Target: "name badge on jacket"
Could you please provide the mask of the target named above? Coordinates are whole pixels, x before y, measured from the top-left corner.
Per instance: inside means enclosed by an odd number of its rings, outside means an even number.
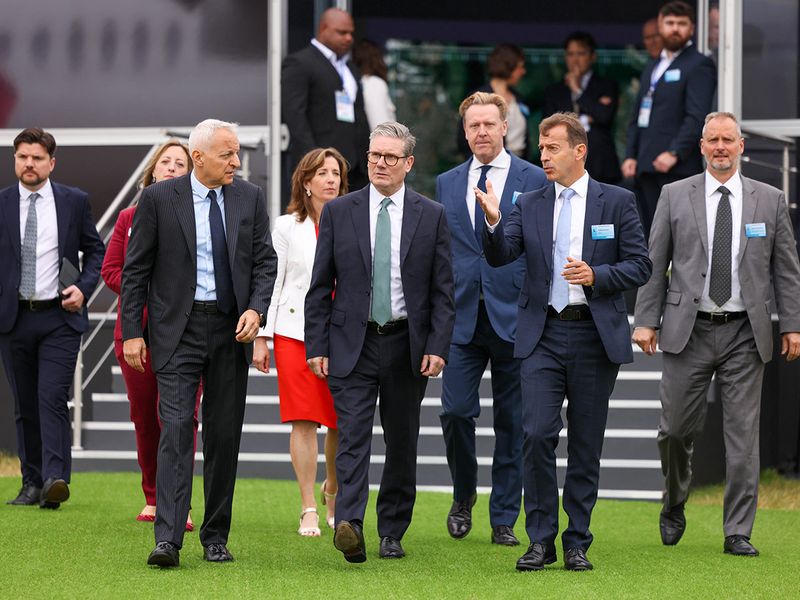
[[[766,237],[766,227],[765,223],[761,222],[762,223],[749,223],[745,225],[745,233],[747,238],[762,238]]]
[[[637,126],[640,128],[646,128],[649,126],[649,122],[652,109],[653,101],[652,93],[648,91],[648,94],[642,98],[637,120]]]
[[[591,228],[592,240],[601,240],[614,239],[615,236],[614,231],[614,224],[601,224],[597,225],[592,225]]]
[[[336,108],[336,112],[337,120],[344,122],[353,123],[355,120],[354,101],[350,98],[346,92],[340,90],[335,92]]]
[[[672,69],[665,71],[664,76],[664,82],[676,82],[680,81],[681,76],[681,72],[679,68],[675,68],[677,69]]]

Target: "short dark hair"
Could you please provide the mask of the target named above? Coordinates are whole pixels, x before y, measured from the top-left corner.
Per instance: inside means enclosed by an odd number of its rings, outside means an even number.
[[[25,129],[16,136],[13,143],[15,152],[20,144],[24,143],[33,144],[39,144],[43,146],[51,158],[55,155],[56,147],[56,142],[53,135],[37,127],[33,127]]]
[[[558,112],[542,120],[539,125],[539,131],[540,135],[547,135],[549,131],[555,127],[562,125],[566,128],[568,142],[571,148],[573,148],[582,143],[588,147],[588,137],[585,129],[579,119],[578,115],[572,112]]]
[[[564,42],[564,50],[567,50],[568,45],[572,42],[576,42],[585,45],[594,54],[597,48],[596,41],[590,33],[583,31],[576,31],[568,35]]]
[[[659,16],[662,17],[671,16],[684,17],[688,17],[694,25],[696,22],[696,17],[694,8],[689,4],[682,0],[673,0],[664,4],[659,11]]]
[[[524,52],[520,47],[513,44],[503,43],[495,47],[490,54],[487,60],[487,66],[490,78],[509,79],[512,73],[519,63],[524,61]]]

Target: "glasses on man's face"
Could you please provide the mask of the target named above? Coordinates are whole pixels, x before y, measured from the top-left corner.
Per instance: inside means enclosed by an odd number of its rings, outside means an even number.
[[[399,156],[392,154],[388,154],[375,152],[369,151],[371,152],[367,152],[367,161],[373,164],[377,164],[382,157],[386,165],[390,167],[396,166],[401,158],[407,158],[407,156]]]

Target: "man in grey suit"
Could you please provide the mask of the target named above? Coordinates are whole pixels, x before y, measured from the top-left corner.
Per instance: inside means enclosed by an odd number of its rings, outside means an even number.
[[[147,304],[149,340],[160,395],[159,416],[162,425],[157,472],[156,546],[147,563],[164,567],[177,566],[191,499],[193,455],[193,415],[197,390],[202,378],[205,517],[199,533],[206,560],[216,562],[234,560],[227,548],[238,456],[245,405],[248,366],[252,358],[252,342],[264,322],[276,274],[276,256],[272,246],[263,190],[233,177],[240,165],[238,140],[234,124],[210,119],[197,125],[188,139],[195,170],[190,174],[146,187],[135,215],[124,268],[121,294],[123,350],[127,364],[141,372],[147,355],[142,328],[142,310]]]
[[[700,147],[707,162],[706,172],[664,186],[656,209],[650,241],[653,276],[637,295],[633,339],[648,355],[655,353],[658,334],[663,355],[663,373],[660,391],[662,413],[657,440],[666,484],[659,526],[664,545],[677,545],[686,527],[684,507],[688,494],[694,438],[702,429],[708,388],[714,374],[722,401],[727,480],[724,498],[724,553],[757,557],[758,552],[749,541],[757,507],[759,467],[759,413],[764,366],[773,356],[771,313],[777,308],[782,352],[790,362],[800,355],[800,270],[791,223],[783,193],[773,187],[739,175],[738,164],[745,145],[736,118],[730,113],[719,112],[706,115]],[[669,282],[665,276],[671,263]]]

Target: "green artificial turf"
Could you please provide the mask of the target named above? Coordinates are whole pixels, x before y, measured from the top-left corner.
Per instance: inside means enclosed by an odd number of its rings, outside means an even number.
[[[178,569],[162,570],[145,566],[145,561],[154,543],[151,525],[133,520],[143,503],[137,474],[77,473],[71,486],[72,497],[58,512],[0,504],[0,598],[236,598],[311,598],[317,600],[340,598],[567,598],[574,600],[593,598],[797,598],[800,594],[800,512],[760,509],[752,541],[763,553],[756,560],[722,554],[721,507],[691,505],[687,507],[688,530],[678,547],[662,547],[657,526],[659,505],[651,502],[599,501],[592,518],[595,541],[588,554],[596,569],[589,573],[564,572],[559,543],[559,561],[540,573],[517,573],[513,566],[528,544],[521,520],[515,529],[524,546],[509,548],[490,545],[486,496],[480,496],[474,511],[474,529],[466,539],[457,542],[448,537],[444,521],[451,501],[446,494],[419,493],[413,523],[403,541],[408,556],[401,560],[379,560],[372,493],[365,526],[368,561],[360,565],[347,564],[332,545],[332,531],[324,526],[322,538],[304,539],[296,535],[300,502],[294,482],[242,479],[237,482],[233,526],[228,547],[237,559],[231,564],[204,563],[197,532],[187,533]],[[19,486],[18,478],[0,478],[0,499],[14,498]],[[193,516],[198,524],[202,516],[202,480],[195,479]]]

